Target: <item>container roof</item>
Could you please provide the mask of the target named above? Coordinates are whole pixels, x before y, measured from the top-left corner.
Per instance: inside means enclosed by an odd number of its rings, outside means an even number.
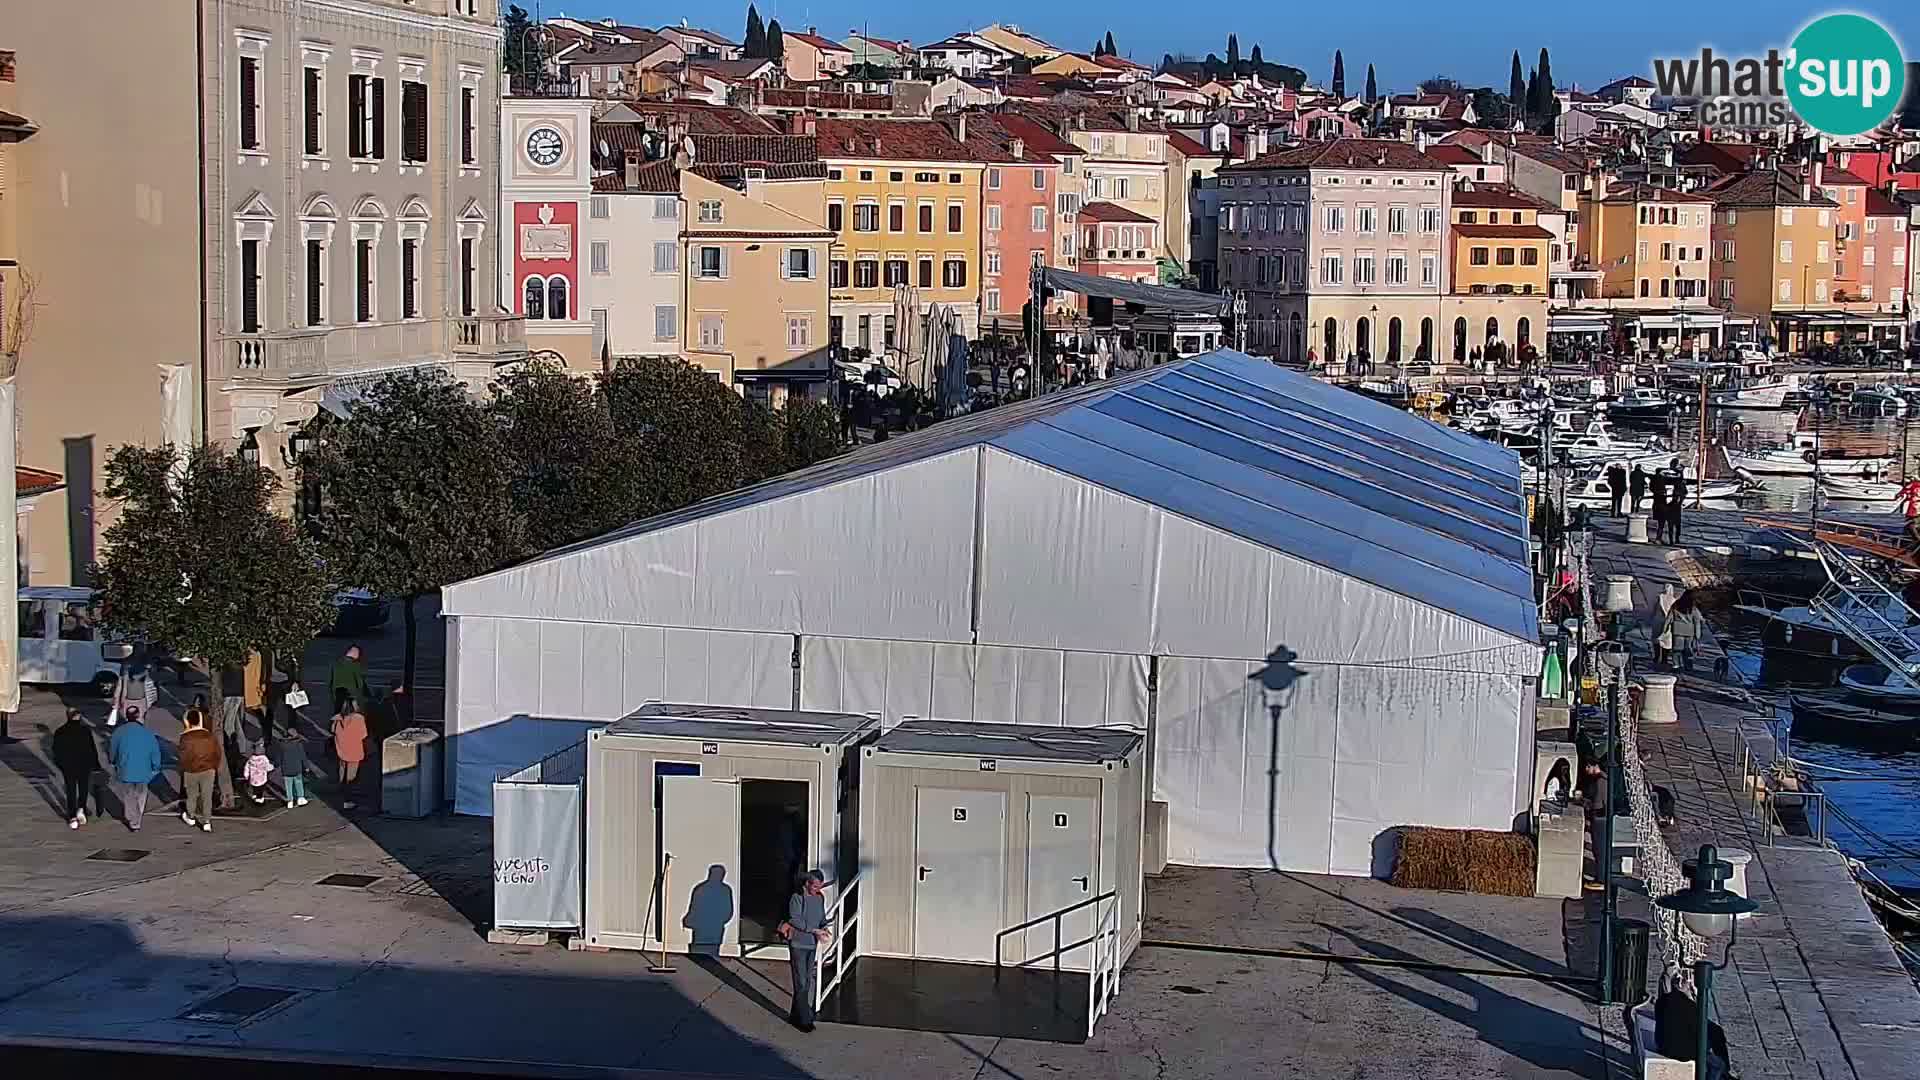
[[[1144,736],[1130,729],[1105,727],[1083,728],[1057,728],[1028,725],[931,720],[909,720],[882,734],[875,744],[875,750],[888,753],[940,755],[1077,764],[1095,764],[1123,759],[1141,744]]]
[[[879,719],[859,714],[691,704],[650,703],[605,728],[607,734],[723,742],[808,746],[843,746],[857,742],[879,723]]]

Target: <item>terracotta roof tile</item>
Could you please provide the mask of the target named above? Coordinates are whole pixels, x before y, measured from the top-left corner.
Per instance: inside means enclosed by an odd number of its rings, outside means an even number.
[[[1907,217],[1908,209],[1895,201],[1879,188],[1869,188],[1865,199],[1867,216],[1880,217],[1892,216],[1897,217]]]
[[[1810,197],[1802,197],[1798,178],[1778,170],[1755,170],[1732,176],[1707,189],[1705,193],[1718,206],[1740,208],[1813,206],[1818,207],[1834,207],[1838,204],[1815,191]]]
[[[1478,185],[1471,188],[1459,188],[1454,191],[1451,204],[1458,208],[1489,208],[1533,210],[1537,212],[1563,212],[1559,208],[1508,185]]]
[[[1055,131],[1044,124],[1028,116],[1013,112],[1003,112],[992,114],[972,114],[980,118],[988,120],[1010,136],[1022,139],[1028,152],[1057,157],[1082,155],[1086,152],[1076,145],[1058,135]]]
[[[847,46],[818,35],[795,31],[788,31],[783,29],[783,39],[802,41],[822,51],[853,52]]]
[[[1410,143],[1388,140],[1351,138],[1344,138],[1289,148],[1267,154],[1250,162],[1225,167],[1234,170],[1292,168],[1355,169],[1359,170],[1378,169],[1418,171],[1451,171],[1449,166],[1422,152]]]
[[[60,489],[65,486],[64,478],[56,472],[21,466],[15,466],[16,495],[23,497],[36,495]]]
[[[1611,188],[1602,203],[1613,203],[1667,202],[1672,203],[1712,203],[1717,201],[1713,196],[1697,192],[1684,192],[1669,188],[1640,183],[1632,183]]]
[[[1155,223],[1154,219],[1113,203],[1104,201],[1084,203],[1078,212],[1079,220],[1101,221],[1106,222]]]
[[[973,153],[958,141],[945,125],[937,121],[880,119],[821,119],[815,122],[821,156],[826,159],[974,162]]]
[[[1464,165],[1484,166],[1488,163],[1465,147],[1449,143],[1442,143],[1429,146],[1426,152],[1431,157],[1446,164],[1456,166]]]
[[[1551,239],[1553,235],[1550,231],[1537,225],[1516,225],[1470,224],[1456,223],[1450,226],[1455,235],[1471,238],[1506,239]]]

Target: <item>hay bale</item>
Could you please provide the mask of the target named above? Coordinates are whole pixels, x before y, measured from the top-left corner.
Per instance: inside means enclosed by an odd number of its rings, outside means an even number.
[[[1465,892],[1488,895],[1533,896],[1535,891],[1535,850],[1531,838],[1517,833],[1402,826],[1398,851],[1390,882],[1398,887]]]

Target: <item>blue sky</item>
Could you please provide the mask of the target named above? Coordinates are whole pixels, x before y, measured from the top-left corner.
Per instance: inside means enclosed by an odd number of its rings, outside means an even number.
[[[1595,87],[1623,74],[1649,74],[1652,56],[1697,54],[1703,44],[1729,55],[1754,53],[1785,42],[1812,16],[1847,9],[1876,17],[1900,39],[1909,59],[1920,59],[1920,4],[1898,0],[1834,7],[1777,0],[1599,0],[1595,3],[1543,0],[1455,3],[1376,0],[1369,4],[1252,2],[1232,0],[1202,6],[1057,0],[1053,3],[862,4],[836,0],[771,0],[757,5],[763,18],[778,17],[789,30],[812,25],[836,40],[863,23],[876,35],[925,42],[997,21],[1015,23],[1065,48],[1084,52],[1109,28],[1122,55],[1153,65],[1166,53],[1224,54],[1227,32],[1237,32],[1243,54],[1260,42],[1264,59],[1301,67],[1323,84],[1329,79],[1334,49],[1343,49],[1350,93],[1360,89],[1368,62],[1375,64],[1382,90],[1408,88],[1429,75],[1448,74],[1466,83],[1506,86],[1513,49],[1531,67],[1542,45],[1549,49],[1557,84]],[[613,17],[626,24],[655,25],[689,19],[739,39],[744,23],[746,3],[665,3],[642,0],[543,0],[543,12],[586,18]],[[516,0],[532,12],[533,0]]]

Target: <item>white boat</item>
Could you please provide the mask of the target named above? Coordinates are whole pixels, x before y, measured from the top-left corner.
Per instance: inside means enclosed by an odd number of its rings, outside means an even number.
[[[1828,499],[1836,501],[1890,503],[1899,501],[1906,487],[1905,483],[1890,483],[1849,476],[1821,474],[1817,479],[1822,492]]]
[[[1796,434],[1791,446],[1742,451],[1723,446],[1723,454],[1732,470],[1760,475],[1834,475],[1876,480],[1892,468],[1892,459],[1887,457],[1851,457],[1816,451],[1814,437],[1808,434]]]
[[[1842,627],[1807,603],[1791,604],[1775,609],[1745,593],[1732,607],[1734,611],[1765,619],[1761,640],[1765,646],[1791,649],[1801,653],[1838,658],[1866,656]],[[1824,598],[1856,625],[1902,622],[1907,616],[1904,606],[1890,595],[1870,596],[1862,599],[1835,594]],[[1914,649],[1920,649],[1920,626],[1906,630],[1906,636]]]
[[[1912,708],[1920,706],[1920,652],[1906,658],[1903,674],[1897,676],[1879,663],[1862,663],[1849,666],[1841,672],[1838,683],[1850,695],[1873,705]]]
[[[1628,461],[1616,461],[1605,464],[1570,483],[1566,500],[1568,506],[1581,506],[1597,509],[1611,509],[1612,495],[1606,479],[1607,469],[1616,463],[1631,469],[1636,462]],[[1698,482],[1695,469],[1688,467],[1686,473],[1688,487],[1685,505],[1690,507],[1697,495],[1704,502],[1726,503],[1737,498],[1747,487],[1743,482],[1736,480],[1709,480],[1703,486]],[[1651,506],[1651,492],[1643,505]]]
[[[1884,385],[1875,384],[1856,387],[1849,396],[1849,403],[1857,408],[1874,410],[1886,414],[1904,414],[1908,409],[1909,405],[1906,397],[1892,388]]]
[[[1748,359],[1732,365],[1726,386],[1709,394],[1710,401],[1717,407],[1744,409],[1779,409],[1785,407],[1788,394],[1800,389],[1798,374],[1780,375],[1770,361]]]

